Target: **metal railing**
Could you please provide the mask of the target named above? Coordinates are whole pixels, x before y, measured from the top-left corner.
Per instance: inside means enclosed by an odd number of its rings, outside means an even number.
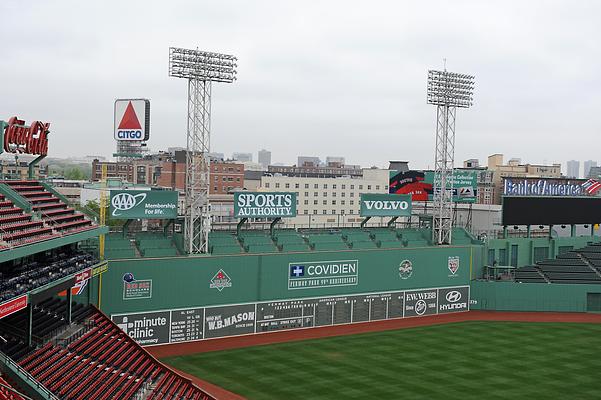
[[[30,387],[46,400],[60,400],[52,392],[41,383],[34,378],[29,372],[24,369],[17,363],[5,354],[0,351],[0,361],[15,374],[20,378]]]

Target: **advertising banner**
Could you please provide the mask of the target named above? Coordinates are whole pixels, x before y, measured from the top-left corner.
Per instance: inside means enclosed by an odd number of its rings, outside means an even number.
[[[177,218],[178,193],[176,191],[160,190],[151,190],[147,191],[135,190],[110,190],[110,218],[117,219],[173,219]]]
[[[23,309],[27,307],[28,303],[28,295],[23,295],[21,296],[0,304],[0,319],[12,314]]]
[[[568,197],[595,196],[601,194],[601,182],[593,179],[584,180],[563,178],[557,179],[522,178],[516,177],[503,177],[503,196],[532,196],[549,197],[553,196]]]
[[[361,194],[360,203],[360,215],[363,217],[374,216],[389,217],[410,216],[412,208],[411,200],[411,195],[387,194]]]
[[[295,262],[289,264],[288,289],[306,289],[345,286],[353,286],[358,284],[358,260],[340,260],[342,261],[306,262]]]
[[[297,215],[296,206],[296,192],[234,192],[234,216],[237,218],[279,218],[294,217]]]
[[[477,177],[478,171],[472,170],[454,170],[453,175],[453,201],[459,203],[475,203],[477,199]],[[432,186],[434,182],[434,171],[427,171],[425,174],[425,181]],[[429,195],[429,200],[432,200],[433,196],[433,190]]]
[[[149,139],[150,125],[150,102],[146,99],[117,99],[114,104],[114,139],[120,141],[146,141]]]

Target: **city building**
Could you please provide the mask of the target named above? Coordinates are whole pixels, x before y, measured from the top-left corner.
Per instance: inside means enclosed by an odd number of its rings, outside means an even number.
[[[234,161],[243,162],[252,162],[253,160],[253,158],[252,153],[247,153],[235,152],[232,154],[232,158]]]
[[[578,179],[580,177],[579,173],[580,167],[580,162],[575,160],[569,160],[571,161],[567,161],[567,177],[570,178]],[[584,173],[585,177],[587,173],[586,170],[586,165],[585,168],[585,175]]]
[[[319,224],[358,223],[362,221],[360,215],[360,193],[388,193],[389,170],[381,169],[363,169],[360,176],[330,177],[322,177],[274,175],[266,175],[261,178],[261,185],[258,190],[267,191],[297,192],[297,217],[289,219],[287,223],[318,226]]]
[[[478,168],[480,167],[478,159],[468,159],[463,162],[463,167],[466,168]]]
[[[280,166],[270,165],[268,168],[268,173],[274,175],[276,174],[288,176],[307,177],[317,177],[321,178],[350,176],[351,177],[361,177],[364,171],[358,166],[344,166],[340,167],[334,166],[320,166],[306,165],[304,166]]]
[[[297,159],[297,164],[295,164],[299,167],[317,167],[321,165],[321,161],[319,157],[309,156],[298,156]]]
[[[70,180],[59,178],[50,178],[45,181],[50,185],[59,193],[68,199],[70,203],[75,204],[80,204],[81,192],[84,185],[88,181],[84,180]]]
[[[160,160],[152,159],[142,159],[130,161],[101,161],[97,159],[92,161],[91,181],[100,181],[102,178],[102,167],[106,164],[107,178],[118,178],[125,182],[143,185],[155,185],[160,174]]]
[[[600,179],[601,177],[601,167],[600,167],[595,166],[591,167],[588,174],[586,176],[585,174],[585,178],[590,179]]]
[[[254,171],[245,169],[244,174],[244,190],[251,191],[257,191],[261,184],[261,179],[264,174],[264,171]]]
[[[557,178],[561,177],[561,164],[544,165],[534,164],[522,164],[520,159],[514,158],[509,160],[508,164],[503,164],[503,154],[494,154],[488,157],[488,170],[492,171],[493,175],[494,197],[494,204],[501,204],[503,177],[529,177],[552,178]]]
[[[266,170],[271,163],[271,152],[267,150],[263,149],[258,152],[258,163]]]
[[[345,158],[343,157],[339,157],[327,156],[326,159],[326,166],[331,167],[337,167],[339,168],[344,166],[345,164]]]
[[[17,161],[19,162],[4,160],[0,160],[0,179],[16,179],[27,180],[29,175],[29,163],[24,161]],[[34,179],[45,179],[48,175],[48,165],[41,166],[37,163],[34,167]]]
[[[588,176],[590,171],[592,167],[597,167],[597,163],[596,161],[588,160],[589,161],[584,161],[583,165],[584,169],[583,172],[583,176],[586,177]]]
[[[220,161],[214,161],[210,163],[209,181],[210,180],[209,194],[230,194],[236,190],[240,190],[244,188],[244,165],[240,163],[236,163]],[[162,187],[174,190],[184,191],[186,181],[185,152],[181,152],[184,154],[176,154],[175,158],[171,160],[162,162],[160,168],[161,172],[156,181],[156,185]]]

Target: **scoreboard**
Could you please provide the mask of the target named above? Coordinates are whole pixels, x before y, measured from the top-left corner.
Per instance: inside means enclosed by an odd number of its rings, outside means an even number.
[[[141,345],[157,345],[231,336],[304,328],[316,327],[410,317],[415,317],[465,311],[469,311],[469,286],[436,288],[402,291],[296,299],[277,300],[273,301],[232,305],[215,306],[112,315],[111,319],[122,329]]]

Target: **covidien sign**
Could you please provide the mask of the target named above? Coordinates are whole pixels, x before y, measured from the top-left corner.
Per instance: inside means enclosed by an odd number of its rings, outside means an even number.
[[[412,208],[411,195],[387,194],[361,194],[360,215],[364,217],[370,217],[377,216],[388,217],[410,216]]]

